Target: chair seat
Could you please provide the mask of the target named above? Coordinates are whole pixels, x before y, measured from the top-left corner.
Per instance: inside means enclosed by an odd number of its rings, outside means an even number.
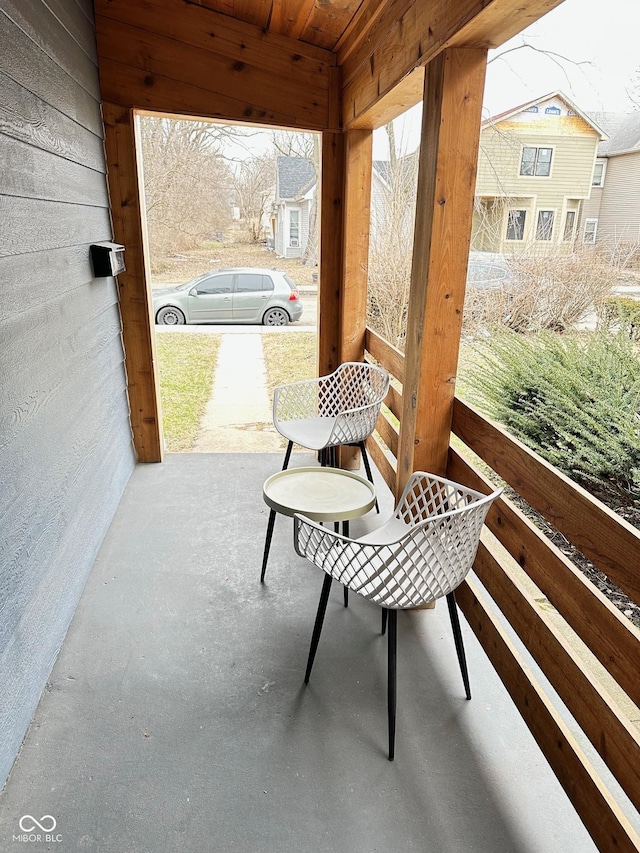
[[[313,418],[284,421],[278,421],[277,428],[281,435],[298,445],[311,450],[320,450],[326,447],[337,419],[336,417],[317,417]]]
[[[357,543],[364,544],[383,545],[396,542],[412,529],[400,519],[392,516],[388,521],[376,529],[358,538]]]

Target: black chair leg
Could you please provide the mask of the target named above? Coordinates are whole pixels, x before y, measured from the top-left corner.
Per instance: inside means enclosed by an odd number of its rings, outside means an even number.
[[[286,470],[288,466],[290,459],[291,454],[293,445],[293,441],[290,440],[288,443],[287,449],[285,453],[284,464],[283,462],[282,470]]]
[[[271,509],[270,511],[267,529],[263,558],[260,582],[263,583],[265,575],[272,537],[273,533],[276,514],[275,510]]]
[[[308,684],[322,628],[325,613],[328,601],[332,580],[331,575],[326,574],[324,580],[315,622],[313,632],[310,650],[304,679],[304,683]]]
[[[382,608],[382,622],[381,633],[383,636],[386,632],[387,624],[387,616],[388,612],[386,608]]]
[[[397,610],[389,608],[388,613],[388,720],[389,746],[389,761],[393,761],[395,754],[396,703],[396,680],[397,638]]]
[[[362,454],[363,463],[365,468],[366,475],[369,482],[373,485],[374,481],[373,480],[372,473],[366,449],[365,442],[363,441],[358,443]],[[377,514],[380,512],[377,498],[376,497],[375,505]]]
[[[446,596],[447,600],[456,649],[467,699],[471,700],[471,694],[465,653],[456,602],[454,593],[452,592]]]

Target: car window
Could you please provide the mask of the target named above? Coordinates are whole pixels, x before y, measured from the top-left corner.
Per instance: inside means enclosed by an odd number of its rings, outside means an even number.
[[[267,291],[272,291],[274,287],[272,279],[268,275],[255,274],[238,274],[236,285],[236,292],[241,293],[245,293]]]
[[[202,294],[225,294],[231,292],[233,283],[233,275],[215,275],[210,277],[206,278],[199,282],[196,286],[197,293]]]

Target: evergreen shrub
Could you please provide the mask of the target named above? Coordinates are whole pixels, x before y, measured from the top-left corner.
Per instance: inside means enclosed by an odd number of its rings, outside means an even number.
[[[611,330],[618,330],[634,341],[640,341],[640,300],[627,297],[610,297],[604,304],[600,318],[600,324],[603,328]]]
[[[477,344],[478,351],[464,379],[468,397],[510,432],[575,481],[615,509],[630,508],[640,509],[640,360],[633,343],[625,334],[610,335],[604,332],[559,335],[546,332],[524,337],[505,329]]]

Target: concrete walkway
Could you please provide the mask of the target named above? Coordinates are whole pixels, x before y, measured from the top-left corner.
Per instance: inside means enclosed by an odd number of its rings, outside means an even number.
[[[281,438],[275,430],[272,421],[272,402],[266,387],[266,376],[261,333],[255,332],[247,334],[223,333],[212,386],[211,396],[202,419],[200,432],[194,447],[194,452],[266,452],[279,450],[284,446]]]

